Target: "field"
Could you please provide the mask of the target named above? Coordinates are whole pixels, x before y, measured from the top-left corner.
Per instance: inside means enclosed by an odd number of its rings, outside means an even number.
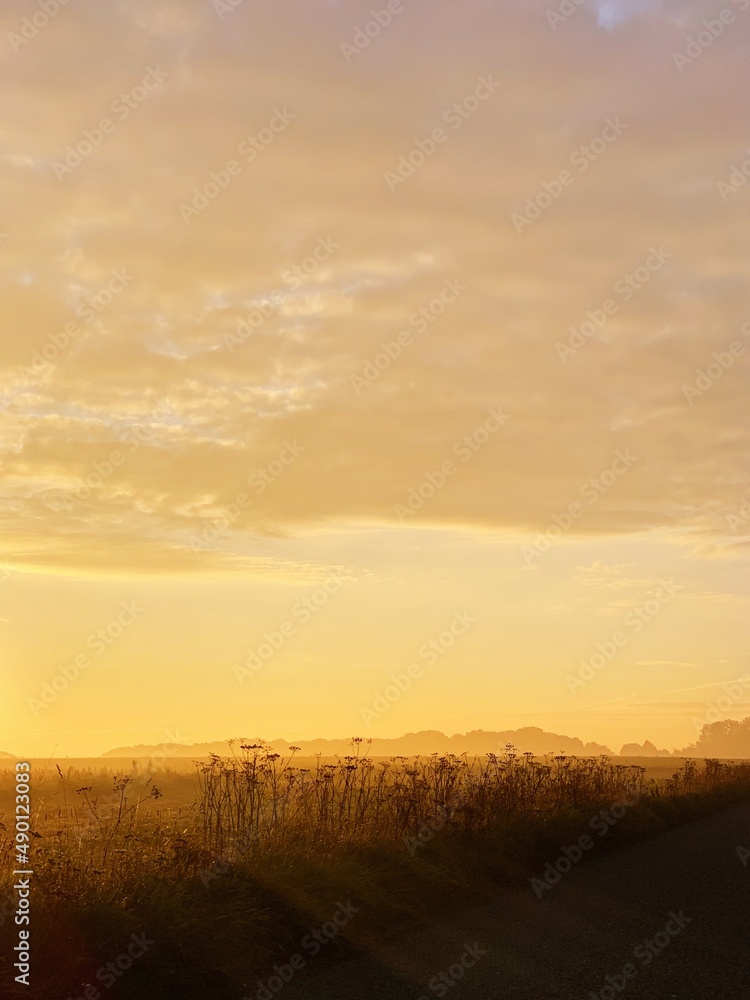
[[[339,760],[297,759],[293,747],[284,758],[259,745],[232,744],[226,756],[194,762],[180,759],[32,762],[33,989],[15,985],[7,959],[0,968],[5,996],[68,998],[256,998],[259,980],[303,938],[311,935],[323,963],[428,920],[444,906],[484,898],[500,884],[518,883],[543,869],[581,835],[595,831],[596,851],[607,850],[750,797],[750,763],[555,757],[537,759],[513,751],[481,758],[442,756],[369,760],[354,740],[351,755]],[[2,958],[12,954],[17,932],[13,922],[13,761],[0,771],[0,941]]]

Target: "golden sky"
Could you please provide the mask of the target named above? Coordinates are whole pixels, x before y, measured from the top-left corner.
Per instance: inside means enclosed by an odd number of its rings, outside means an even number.
[[[750,519],[747,404],[750,309],[747,292],[750,147],[746,110],[750,2],[708,2],[499,0],[356,2],[329,0],[72,0],[62,6],[7,0],[0,11],[4,104],[0,136],[2,303],[0,334],[3,561],[0,607],[3,659],[0,748],[19,753],[93,754],[124,743],[246,735],[298,738],[538,726],[612,744],[647,739],[683,747],[729,683],[749,673],[747,631]],[[373,718],[372,705],[412,663],[416,677]],[[257,670],[246,666],[269,634],[281,646]],[[723,716],[749,714],[745,688]],[[56,698],[38,704],[56,677]]]

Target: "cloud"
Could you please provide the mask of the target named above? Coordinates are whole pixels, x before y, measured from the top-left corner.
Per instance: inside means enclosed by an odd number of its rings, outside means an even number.
[[[597,24],[609,31],[621,26],[633,18],[644,12],[656,11],[661,9],[661,0],[599,0],[597,7]]]
[[[291,440],[305,452],[231,521],[227,542],[201,564],[236,566],[256,538],[349,524],[382,525],[397,522],[396,507],[499,405],[512,418],[408,523],[511,533],[541,531],[608,470],[619,450],[632,449],[636,465],[586,507],[571,536],[630,536],[654,531],[709,553],[728,541],[726,515],[742,498],[747,476],[746,361],[741,361],[691,407],[682,391],[748,321],[745,293],[748,255],[736,206],[724,207],[712,184],[744,148],[733,123],[748,72],[742,23],[704,57],[698,75],[680,78],[670,60],[684,30],[663,19],[631,20],[628,33],[603,33],[586,18],[555,36],[544,20],[544,5],[413,8],[349,65],[338,47],[367,15],[368,6],[244,5],[222,26],[207,3],[161,1],[123,6],[104,18],[95,3],[72,4],[0,70],[19,102],[4,127],[0,172],[6,192],[0,260],[6,274],[0,356],[5,393],[0,414],[0,444],[17,538],[14,555],[28,564],[142,566],[159,572],[197,565],[185,541],[201,527],[201,497],[227,507]],[[510,216],[553,181],[615,114],[630,126],[524,233],[515,232]],[[383,177],[493,71],[504,82],[411,177],[390,192]],[[86,136],[154,65],[170,75],[67,175],[58,181],[50,165]],[[277,107],[296,116],[188,225],[179,213],[269,120]],[[556,350],[644,262],[655,245],[672,255],[565,364]],[[467,290],[423,331],[414,320],[455,279]],[[412,340],[359,394],[353,383],[389,350],[403,329]],[[125,459],[69,510],[64,495],[94,481],[114,449]],[[297,284],[288,278],[329,237],[340,246]],[[229,349],[240,323],[269,301],[277,304],[252,334]],[[26,9],[15,0],[3,8],[2,27],[14,31]],[[116,296],[104,294],[114,272],[133,277]],[[623,23],[620,4],[603,22]],[[139,448],[127,450],[136,430],[145,434]],[[31,368],[44,350],[53,360]]]

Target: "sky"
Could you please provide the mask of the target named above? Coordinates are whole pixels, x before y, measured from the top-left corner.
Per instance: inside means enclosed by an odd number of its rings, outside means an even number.
[[[2,317],[0,327],[2,491],[0,750],[28,756],[97,754],[123,744],[249,736],[298,739],[538,726],[613,746],[646,739],[671,749],[693,742],[702,722],[750,715],[748,616],[750,568],[748,215],[750,146],[746,112],[750,2],[607,2],[383,0],[72,0],[39,5],[7,0],[0,13],[3,124],[0,130]]]

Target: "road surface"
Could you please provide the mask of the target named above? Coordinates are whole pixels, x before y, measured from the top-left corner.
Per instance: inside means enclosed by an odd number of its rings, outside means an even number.
[[[425,1000],[611,1000],[743,1000],[750,998],[750,859],[744,867],[737,847],[750,848],[750,804],[743,804],[639,844],[576,865],[538,899],[530,885],[523,890],[499,891],[496,901],[477,909],[447,916],[430,928],[333,967],[315,969],[313,962],[283,987],[283,1000]]]

